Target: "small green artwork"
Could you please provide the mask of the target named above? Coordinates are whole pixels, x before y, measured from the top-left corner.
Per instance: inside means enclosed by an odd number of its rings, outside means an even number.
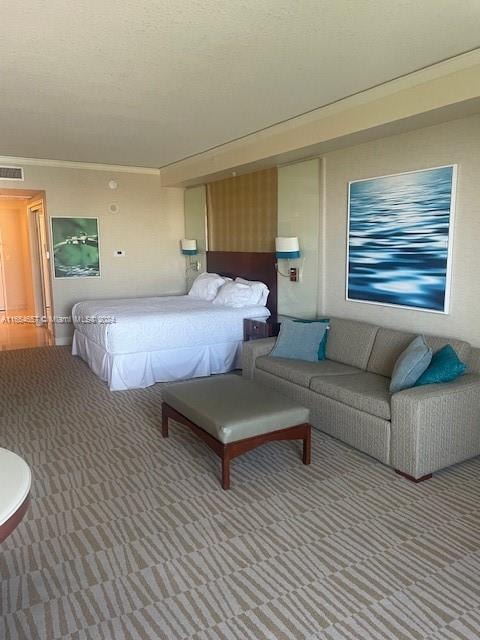
[[[91,277],[100,277],[99,250],[98,219],[87,217],[52,217],[52,233],[54,260],[54,273],[56,278]]]

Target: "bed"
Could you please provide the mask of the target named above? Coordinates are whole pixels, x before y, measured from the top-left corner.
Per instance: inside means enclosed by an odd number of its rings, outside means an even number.
[[[239,367],[243,342],[243,318],[265,318],[276,313],[276,279],[274,253],[207,252],[207,270],[228,277],[240,277],[250,280],[262,280],[270,290],[267,306],[260,305],[237,308],[215,305],[211,302],[195,299],[190,296],[164,296],[144,298],[83,301],[73,306],[72,313],[75,328],[71,352],[85,360],[96,375],[107,383],[111,391],[146,387],[158,382],[180,380],[227,372]]]

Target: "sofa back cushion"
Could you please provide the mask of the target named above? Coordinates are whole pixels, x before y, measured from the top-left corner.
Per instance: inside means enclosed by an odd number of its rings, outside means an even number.
[[[378,328],[377,325],[347,319],[335,318],[330,318],[330,330],[329,328],[326,350],[326,355],[328,359],[365,370],[367,366],[372,348]]]
[[[369,361],[367,367],[367,371],[388,377],[391,377],[395,363],[400,355],[408,346],[418,334],[410,333],[391,329],[381,328],[377,332]],[[467,361],[470,351],[470,345],[466,342],[452,338],[448,338],[437,336],[425,336],[427,345],[431,348],[434,353],[447,344],[451,345],[461,360]]]
[[[467,361],[467,373],[475,373],[480,374],[480,348],[471,348],[469,357]]]

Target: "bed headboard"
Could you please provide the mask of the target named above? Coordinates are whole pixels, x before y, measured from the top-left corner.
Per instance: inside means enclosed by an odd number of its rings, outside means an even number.
[[[207,271],[233,278],[240,277],[250,280],[256,280],[264,282],[270,290],[267,302],[267,306],[274,319],[276,319],[277,313],[277,275],[275,267],[276,260],[274,252],[237,252],[207,251]]]

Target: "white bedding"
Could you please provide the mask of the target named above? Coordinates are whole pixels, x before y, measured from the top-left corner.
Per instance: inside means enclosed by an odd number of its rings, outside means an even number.
[[[177,380],[226,372],[238,366],[243,338],[243,319],[249,317],[264,318],[271,315],[266,307],[254,306],[239,308],[220,306],[188,296],[165,296],[161,297],[83,301],[74,305],[72,313],[75,330],[72,353],[81,356],[98,376],[107,381],[111,390],[145,387],[160,381]]]
[[[249,317],[268,317],[270,314],[267,308],[258,306],[238,308],[213,305],[211,302],[195,299],[190,296],[167,296],[147,298],[102,300],[85,301],[75,304],[72,311],[75,328],[110,353],[119,354],[197,346],[241,340],[243,336],[243,319]],[[108,323],[89,322],[89,319],[111,317],[116,322]]]

